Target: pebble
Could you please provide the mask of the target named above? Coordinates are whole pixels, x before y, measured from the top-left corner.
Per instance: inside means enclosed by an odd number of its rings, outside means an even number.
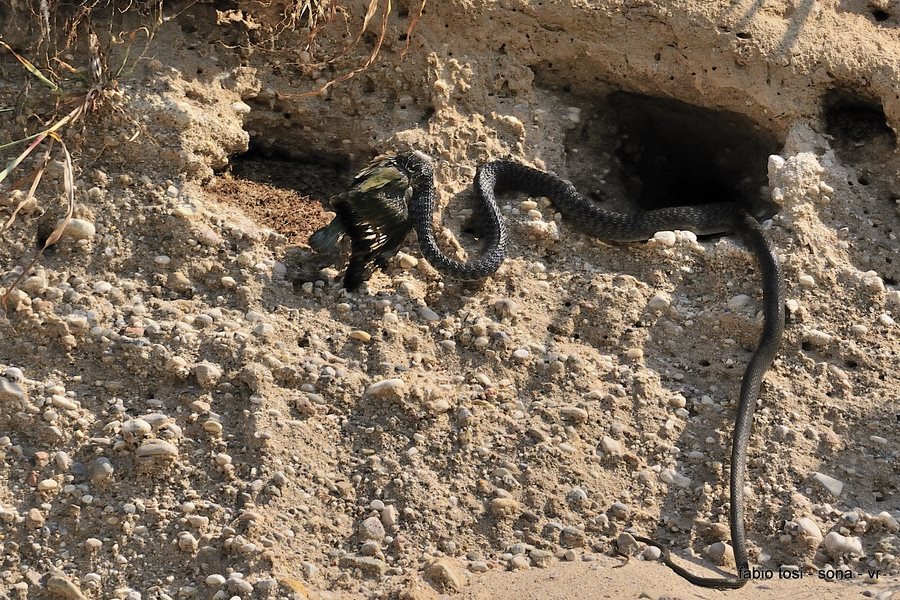
[[[536,548],[529,551],[528,557],[533,565],[542,568],[548,567],[552,561],[554,555],[550,551]]]
[[[674,247],[677,241],[677,237],[674,231],[661,231],[655,233],[653,239],[657,241],[661,245],[667,247]]]
[[[508,568],[511,570],[524,570],[530,568],[530,564],[528,559],[524,555],[516,555],[509,559],[508,564]]]
[[[530,351],[525,348],[519,348],[512,353],[513,358],[522,361],[526,360],[530,355]]]
[[[426,575],[445,592],[457,592],[461,591],[466,582],[466,578],[463,572],[459,568],[454,560],[446,557],[442,557],[431,563],[426,569]]]
[[[817,472],[811,472],[811,478],[821,485],[834,497],[839,497],[842,491],[844,485],[843,482],[827,475]]]
[[[861,539],[857,537],[846,537],[832,530],[825,536],[824,543],[824,547],[827,554],[833,558],[841,557],[848,554],[863,555],[863,551]]]
[[[358,569],[365,574],[373,576],[380,576],[384,574],[387,569],[387,564],[382,560],[378,558],[352,555],[348,555],[341,558],[339,562],[339,566],[344,569]]]
[[[96,229],[93,223],[84,219],[72,218],[66,226],[61,235],[61,239],[79,240],[88,239],[94,237],[96,233]],[[56,224],[57,228],[63,225],[65,219],[60,219]]]
[[[349,335],[350,338],[361,342],[368,343],[373,338],[370,334],[364,331],[360,330],[353,330]]]
[[[647,305],[648,309],[656,311],[659,310],[663,310],[667,308],[671,305],[671,298],[668,294],[662,293],[657,293],[649,300]]]
[[[372,384],[366,389],[366,395],[378,397],[401,399],[406,387],[405,382],[401,379],[397,378],[382,380]]]
[[[27,399],[27,395],[24,389],[19,384],[4,378],[0,378],[0,403],[7,403],[7,402],[19,404],[24,403]]]
[[[658,560],[661,556],[661,551],[658,547],[648,545],[644,550],[642,554],[645,560],[652,561]]]
[[[236,113],[240,115],[245,115],[251,113],[251,107],[246,103],[242,101],[236,101],[231,104],[232,110]]]
[[[206,361],[194,365],[193,372],[199,384],[203,387],[207,389],[214,387],[222,376],[223,372],[221,367],[213,363]]]
[[[708,558],[717,565],[734,564],[734,555],[733,548],[728,544],[722,541],[719,541],[707,546],[704,551]]]
[[[619,554],[626,556],[630,556],[635,555],[638,549],[638,543],[632,535],[626,532],[621,532],[616,539],[616,544]]]
[[[814,288],[816,285],[815,279],[810,275],[803,274],[798,277],[798,282],[800,286],[809,289]]]
[[[435,311],[430,308],[426,306],[422,306],[417,310],[420,316],[427,321],[431,322],[440,321],[440,316]]]
[[[49,577],[47,581],[47,591],[54,595],[60,596],[68,600],[86,600],[86,597],[75,583],[66,576],[57,574]]]
[[[576,423],[583,423],[587,421],[589,416],[587,411],[581,408],[573,406],[567,406],[560,409],[560,414],[564,417]]]
[[[380,544],[383,541],[386,534],[384,526],[378,517],[373,516],[366,519],[361,522],[358,528],[358,537],[363,542],[372,541]]]
[[[879,521],[889,532],[893,533],[897,533],[900,529],[900,522],[894,517],[886,511],[881,511],[877,516]]]
[[[219,587],[224,586],[227,580],[223,575],[219,574],[212,574],[207,576],[205,580],[205,584],[210,587]]]
[[[572,562],[577,560],[578,556],[577,551],[570,549],[564,552],[563,557],[566,561]]]
[[[44,479],[38,483],[37,490],[43,492],[47,492],[52,491],[58,489],[59,484],[56,480],[52,479]]]
[[[111,479],[114,473],[114,468],[109,459],[105,457],[98,457],[93,461],[88,469],[89,478],[93,484],[97,484],[105,482]]]
[[[567,548],[574,548],[584,546],[585,541],[583,532],[577,528],[572,526],[566,526],[560,533],[560,544]]]
[[[145,459],[149,460],[158,459],[175,460],[179,454],[178,448],[173,444],[163,440],[155,439],[150,439],[143,442],[138,448],[135,455],[140,459]]]
[[[821,531],[817,524],[811,519],[807,517],[802,517],[795,520],[795,524],[797,525],[797,532],[799,536],[809,538],[820,542],[823,538]]]
[[[415,268],[418,264],[418,259],[411,255],[401,252],[397,254],[397,259],[400,266],[404,269],[411,269]]]
[[[614,439],[608,436],[604,436],[601,441],[600,445],[602,450],[606,455],[615,457],[624,455],[625,451],[621,443]]]

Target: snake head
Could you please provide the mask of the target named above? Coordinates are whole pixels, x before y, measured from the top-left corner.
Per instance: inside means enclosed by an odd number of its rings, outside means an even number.
[[[414,151],[414,152],[398,155],[395,159],[397,166],[408,174],[411,185],[415,186],[417,183],[429,181],[433,178],[433,161],[431,157],[420,151]]]

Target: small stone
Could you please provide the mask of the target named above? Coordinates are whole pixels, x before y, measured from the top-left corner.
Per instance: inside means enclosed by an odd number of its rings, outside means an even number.
[[[632,556],[636,554],[638,549],[638,544],[634,537],[630,533],[624,532],[619,534],[616,540],[616,544],[619,554],[626,556]]]
[[[652,561],[658,560],[661,556],[661,551],[658,547],[648,545],[644,550],[642,554],[645,560]]]
[[[811,472],[811,478],[821,485],[834,497],[839,497],[843,488],[843,482],[827,475],[817,472]]]
[[[425,573],[443,592],[460,592],[466,582],[465,575],[454,560],[446,557],[442,557],[431,563],[426,569]]]
[[[628,360],[635,362],[642,360],[644,356],[644,352],[642,348],[630,348],[626,351],[625,355]]]
[[[199,384],[203,387],[208,389],[214,387],[222,376],[223,372],[221,367],[213,363],[207,361],[203,361],[194,366],[193,372]]]
[[[236,101],[231,104],[232,110],[236,113],[240,115],[245,115],[251,113],[251,107],[246,103],[242,101]]]
[[[886,511],[882,511],[876,516],[879,521],[889,532],[896,533],[900,530],[900,522],[894,517]]]
[[[56,480],[52,479],[44,479],[38,483],[37,490],[43,492],[49,492],[58,489],[59,484]]]
[[[140,459],[152,460],[156,459],[173,460],[177,459],[179,452],[176,446],[166,441],[158,439],[150,439],[144,441],[138,448],[135,455]]]
[[[848,554],[863,555],[863,551],[861,539],[857,537],[846,537],[832,530],[825,536],[824,543],[824,547],[827,554],[833,558],[838,558]]]
[[[415,268],[418,264],[418,259],[411,255],[401,252],[397,254],[398,262],[402,269],[411,269]]]
[[[530,355],[530,351],[525,348],[521,348],[516,350],[512,353],[513,358],[522,361],[526,360]]]
[[[656,242],[665,247],[672,247],[676,245],[677,237],[674,231],[661,231],[656,233],[655,233],[653,238]]]
[[[529,560],[523,555],[519,554],[520,555],[516,555],[509,559],[508,566],[510,570],[524,570],[530,568]]]
[[[23,404],[27,399],[27,395],[24,389],[17,383],[10,381],[5,378],[0,378],[0,411],[3,407],[2,404],[8,403]]]
[[[390,529],[397,525],[399,516],[399,512],[394,505],[387,505],[381,512],[381,519],[382,523],[386,528]]]
[[[102,548],[102,541],[96,538],[90,537],[85,540],[84,545],[86,549],[93,552],[98,550]]]
[[[810,289],[815,287],[816,285],[815,279],[812,276],[803,274],[798,277],[798,282],[800,286],[806,288]]]
[[[362,521],[358,528],[358,537],[362,542],[373,541],[380,544],[383,540],[386,534],[384,526],[378,517],[372,516]]]
[[[418,310],[420,316],[427,321],[432,322],[440,320],[440,316],[435,311],[430,308],[426,306],[421,306]]]
[[[387,565],[384,561],[377,558],[351,555],[347,555],[340,559],[339,566],[344,569],[358,569],[368,576],[382,576],[387,569]]]
[[[811,539],[820,542],[823,538],[821,531],[817,524],[811,519],[807,517],[802,517],[795,520],[795,524],[797,525],[797,532],[799,536]]]
[[[86,598],[78,586],[66,576],[57,574],[49,577],[47,581],[47,591],[53,595],[60,596],[68,600],[86,600]]]
[[[657,293],[648,301],[647,308],[653,311],[659,311],[667,309],[671,303],[671,297],[665,293]]]
[[[725,542],[721,541],[707,546],[704,551],[711,561],[720,566],[734,563],[734,557],[733,548]]]
[[[568,548],[575,548],[583,546],[585,542],[584,533],[576,527],[568,526],[561,531],[559,541],[562,546]]]
[[[569,549],[563,554],[563,558],[567,561],[571,562],[576,561],[578,557],[578,553],[573,549]]]
[[[210,587],[219,587],[224,586],[227,580],[223,575],[219,574],[212,574],[207,576],[205,580],[205,584]]]
[[[371,340],[372,336],[368,333],[364,331],[360,330],[354,330],[349,334],[349,338],[366,343],[367,343]]]
[[[583,423],[587,421],[589,416],[587,411],[581,408],[573,406],[565,406],[560,409],[560,414],[567,419],[576,423]]]
[[[372,384],[366,389],[366,395],[394,399],[402,399],[405,391],[406,385],[403,379],[395,378],[382,380]]]
[[[624,449],[620,442],[608,436],[604,436],[601,441],[600,445],[603,452],[607,455],[616,457],[625,455]]]
[[[80,240],[92,238],[96,233],[96,229],[93,223],[83,219],[71,218],[63,231],[60,239]],[[65,219],[60,219],[56,224],[57,229],[63,225]]]

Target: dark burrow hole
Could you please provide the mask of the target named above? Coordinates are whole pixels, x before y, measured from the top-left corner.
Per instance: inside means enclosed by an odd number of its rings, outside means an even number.
[[[871,13],[876,22],[882,22],[890,18],[891,16],[889,13],[878,9],[873,9]]]
[[[745,115],[729,111],[707,109],[675,100],[624,92],[614,92],[595,105],[593,113],[584,124],[569,156],[569,172],[582,174],[582,181],[576,177],[575,185],[598,197],[619,193],[645,211],[669,206],[696,205],[718,202],[738,202],[758,216],[771,216],[777,209],[766,193],[768,156],[779,151],[783,143],[775,135]]]
[[[226,170],[211,182],[209,190],[224,202],[241,208],[257,222],[284,234],[292,244],[305,243],[311,233],[328,222],[325,212],[329,206],[328,198],[345,190],[352,173],[347,156],[300,157],[289,155],[251,143],[251,149],[246,153],[232,157]]]
[[[880,104],[875,101],[843,89],[831,89],[823,96],[823,117],[826,133],[833,136],[837,153],[855,153],[857,147],[881,138],[892,145],[896,146],[896,136],[888,124],[887,118]]]

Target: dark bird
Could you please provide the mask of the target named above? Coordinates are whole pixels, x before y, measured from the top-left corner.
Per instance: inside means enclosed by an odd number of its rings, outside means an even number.
[[[309,240],[310,245],[316,252],[325,253],[333,251],[344,236],[349,236],[351,243],[351,255],[344,279],[344,287],[350,291],[357,289],[363,281],[367,281],[376,268],[383,268],[398,251],[412,226],[409,219],[408,204],[412,191],[412,182],[402,163],[404,156],[391,155],[376,159],[357,174],[348,190],[332,198],[331,205],[337,215],[329,224],[313,233]]]

